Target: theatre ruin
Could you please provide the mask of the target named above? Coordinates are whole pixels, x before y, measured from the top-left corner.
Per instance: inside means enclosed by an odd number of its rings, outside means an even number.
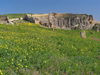
[[[83,14],[79,14],[65,13],[51,13],[49,14],[42,14],[36,15],[28,14],[24,17],[24,21],[25,20],[29,21],[33,23],[38,23],[43,26],[45,26],[51,28],[59,28],[66,29],[70,29],[74,28],[74,29],[78,27],[81,29],[89,29],[94,26],[95,22],[94,23],[94,19],[92,15]]]

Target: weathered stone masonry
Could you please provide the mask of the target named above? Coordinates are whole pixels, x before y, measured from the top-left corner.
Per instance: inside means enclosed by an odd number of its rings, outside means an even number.
[[[47,16],[47,14],[44,16],[40,16],[36,17],[33,15],[31,15],[27,14],[24,18],[24,20],[27,20],[33,23],[39,23],[41,25],[46,26],[52,28],[60,28],[67,29],[71,29],[71,27],[75,27],[79,26],[81,30],[82,29],[89,29],[94,26],[95,22],[94,24],[94,19],[92,15],[82,14],[76,14],[68,13],[70,14],[65,13],[61,14],[63,13],[52,13],[48,14]]]
[[[9,20],[8,16],[0,16],[0,24],[5,23],[9,23]]]

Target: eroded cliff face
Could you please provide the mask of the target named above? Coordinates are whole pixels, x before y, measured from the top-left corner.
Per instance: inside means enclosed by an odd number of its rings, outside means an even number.
[[[39,16],[32,15],[28,16],[30,15],[26,15],[26,17],[24,19],[34,23],[39,23],[41,25],[52,28],[59,28],[68,29],[72,29],[74,27],[79,27],[79,29],[91,29],[95,24],[94,19],[92,15],[83,14],[79,14],[65,13],[49,13],[51,14],[46,15],[48,14],[43,14],[43,16],[41,15],[42,16],[37,15]]]

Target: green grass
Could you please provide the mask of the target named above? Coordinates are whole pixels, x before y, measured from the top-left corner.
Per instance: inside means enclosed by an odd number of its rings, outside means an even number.
[[[87,38],[86,39],[82,38],[80,38],[80,34],[81,30],[71,30],[55,29],[54,31],[50,31],[52,30],[48,28],[44,28],[38,25],[29,23],[30,24],[26,23],[27,24],[11,25],[0,25],[0,73],[3,73],[3,75],[26,75],[24,74],[31,75],[36,75],[34,74],[41,75],[65,75],[80,75],[84,74],[85,75],[90,74],[88,75],[94,74],[99,75],[100,73],[100,41],[99,41],[92,39],[91,38],[95,37],[99,39],[100,39],[100,32],[96,33],[98,32],[92,31],[95,34],[89,34],[92,32],[87,30],[85,30]]]
[[[19,18],[25,16],[27,14],[3,14],[6,15],[10,18],[9,19],[15,18]]]

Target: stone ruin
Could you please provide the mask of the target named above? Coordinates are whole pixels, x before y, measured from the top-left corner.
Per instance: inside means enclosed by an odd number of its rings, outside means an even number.
[[[100,23],[96,23],[93,27],[93,29],[97,32],[99,32],[100,28]]]
[[[30,22],[39,24],[43,26],[45,26],[51,28],[56,28],[69,29],[69,30],[74,29],[74,30],[79,29],[83,30],[84,29],[91,29],[95,24],[94,19],[92,15],[83,14],[79,14],[65,13],[52,13],[48,14],[41,14],[41,17],[40,15],[38,16],[33,15],[31,14],[27,14],[24,18],[24,20],[30,21]]]
[[[9,17],[5,15],[0,15],[0,24],[13,24],[11,25],[17,24],[15,21],[23,20],[22,16],[21,18],[15,18],[9,19]]]
[[[81,38],[86,38],[86,34],[84,30],[83,32],[80,32],[81,36]]]
[[[41,24],[42,26],[42,22],[44,24],[48,22],[48,16],[47,18],[48,14],[43,14],[39,15],[41,14],[37,15],[27,14],[28,15],[24,16],[23,20],[24,20],[28,21],[32,23]]]
[[[0,24],[7,23],[5,24],[9,23],[9,19],[8,16],[0,16]]]
[[[94,25],[95,27],[96,22],[93,17],[92,15],[83,14],[79,14],[65,13],[51,13],[47,14],[33,14],[35,15],[29,14],[25,14],[27,15],[23,17],[23,20],[26,20],[33,23],[39,24],[46,27],[53,28],[60,28],[69,30],[74,29],[74,30],[81,29],[81,30],[88,29],[92,29],[93,27]],[[7,23],[5,24],[12,22],[13,20],[17,20],[15,19],[9,19],[8,16],[0,16],[0,23]],[[16,19],[19,20],[19,19],[20,18]]]

